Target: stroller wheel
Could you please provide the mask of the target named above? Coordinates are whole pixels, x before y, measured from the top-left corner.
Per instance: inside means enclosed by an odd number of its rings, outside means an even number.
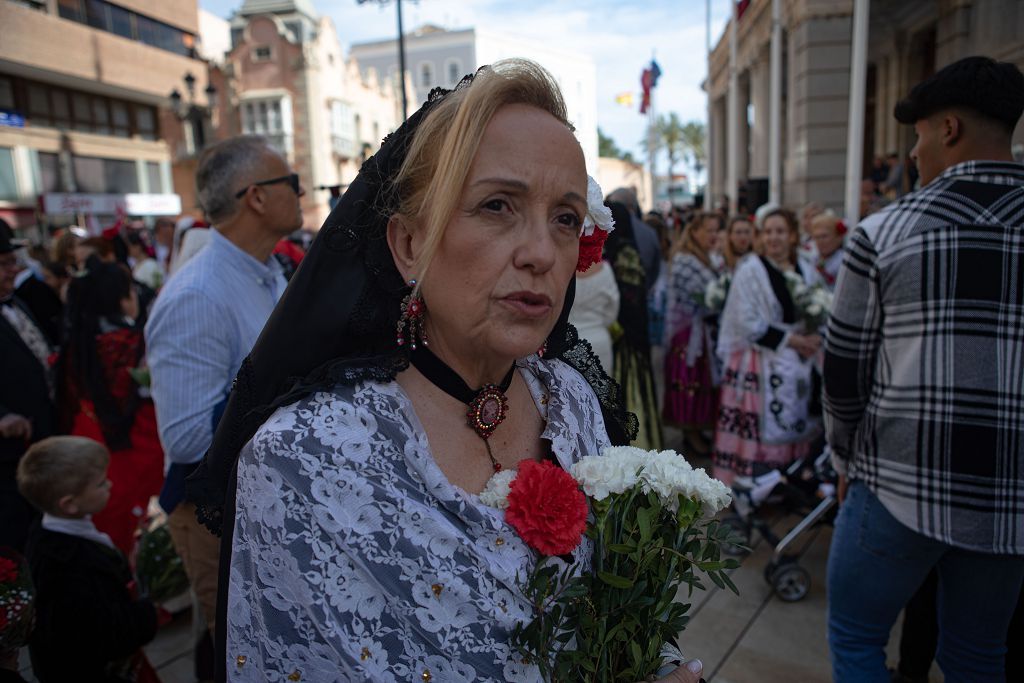
[[[784,564],[774,568],[771,574],[770,582],[775,592],[782,601],[789,602],[801,601],[809,592],[811,581],[809,571],[796,564]]]

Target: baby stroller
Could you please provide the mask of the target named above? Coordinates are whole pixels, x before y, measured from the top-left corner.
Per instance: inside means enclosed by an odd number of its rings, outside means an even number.
[[[755,531],[767,542],[774,546],[774,555],[764,570],[764,577],[780,599],[786,602],[795,602],[804,598],[810,590],[810,573],[797,562],[802,552],[786,554],[787,550],[806,532],[820,522],[831,523],[835,516],[837,475],[831,465],[831,452],[827,444],[819,455],[805,457],[794,462],[784,469],[755,471],[753,476],[737,477],[732,487],[734,515],[725,521],[740,535],[751,541]],[[772,505],[774,510],[787,514],[799,514],[803,518],[781,539],[773,533],[767,520],[759,513],[765,505]]]

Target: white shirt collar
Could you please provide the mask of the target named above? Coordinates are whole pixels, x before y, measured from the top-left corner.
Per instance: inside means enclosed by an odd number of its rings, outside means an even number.
[[[64,518],[45,513],[41,523],[43,528],[55,532],[76,536],[105,545],[113,549],[115,547],[110,537],[96,528],[90,516],[82,518]]]

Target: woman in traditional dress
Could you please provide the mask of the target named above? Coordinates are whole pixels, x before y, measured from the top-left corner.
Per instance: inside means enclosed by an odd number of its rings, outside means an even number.
[[[737,215],[730,218],[724,233],[721,248],[723,263],[722,271],[733,274],[741,259],[753,252],[755,233],[754,225],[748,216]]]
[[[135,323],[139,313],[139,301],[131,274],[123,264],[102,262],[97,256],[87,259],[83,270],[69,284],[67,306],[68,328],[66,344],[59,365],[61,411],[65,426],[74,435],[88,437],[106,444],[111,453],[108,476],[112,484],[110,499],[105,509],[94,516],[93,521],[99,530],[108,534],[120,550],[128,555],[134,547],[134,534],[146,512],[150,498],[158,494],[163,483],[164,457],[158,434],[154,405],[149,397],[144,361],[145,351],[142,329]]]
[[[552,460],[564,468],[611,443],[626,443],[637,427],[618,405],[618,390],[566,320],[573,299],[574,273],[601,258],[594,217],[607,227],[600,202],[590,203],[583,152],[570,131],[563,102],[552,77],[532,62],[515,60],[484,68],[450,92],[439,90],[367,162],[327,220],[241,370],[210,451],[188,491],[214,528],[223,527],[221,614],[226,633],[220,676],[235,681],[414,681],[539,680],[538,672],[511,645],[510,631],[532,614],[518,583],[533,566],[535,556],[504,519],[504,511],[483,505],[478,495],[496,470],[513,468],[524,458]],[[672,680],[696,682],[698,675],[681,668]],[[575,552],[581,560],[589,551],[586,541]]]
[[[624,394],[626,409],[638,417],[639,429],[632,445],[640,448],[661,450],[662,442],[661,423],[651,361],[651,346],[646,278],[634,237],[630,213],[624,204],[610,201],[607,205],[611,212],[617,229],[609,238],[605,246],[604,257],[612,266],[620,297],[619,311],[617,320],[619,336],[614,342],[614,377],[621,386]]]
[[[766,214],[763,223],[764,255],[745,259],[736,271],[720,322],[718,352],[725,365],[714,451],[715,476],[728,484],[737,475],[750,475],[760,468],[781,468],[808,452],[811,441],[818,431],[817,421],[808,413],[814,390],[812,359],[821,346],[821,338],[815,331],[807,332],[803,328],[786,280],[786,272],[796,273],[808,284],[817,281],[817,274],[798,259],[799,232],[796,217],[789,210],[777,209]]]
[[[845,223],[829,211],[814,218],[811,223],[810,234],[817,248],[817,254],[816,269],[823,283],[830,291],[834,290],[839,270],[845,255],[844,243],[847,230]]]
[[[663,416],[666,422],[682,428],[686,450],[707,454],[710,446],[701,431],[714,429],[717,391],[712,379],[712,348],[705,318],[711,313],[703,302],[707,284],[717,278],[710,255],[720,223],[719,214],[699,211],[685,227],[675,246],[670,265],[666,327],[668,339],[665,367],[666,385]]]

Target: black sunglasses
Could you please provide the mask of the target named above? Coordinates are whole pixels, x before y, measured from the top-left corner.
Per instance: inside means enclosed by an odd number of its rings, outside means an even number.
[[[298,173],[293,173],[288,175],[275,178],[252,183],[247,186],[235,194],[235,198],[241,198],[248,190],[251,186],[261,186],[287,182],[297,196],[300,190],[300,181]]]

